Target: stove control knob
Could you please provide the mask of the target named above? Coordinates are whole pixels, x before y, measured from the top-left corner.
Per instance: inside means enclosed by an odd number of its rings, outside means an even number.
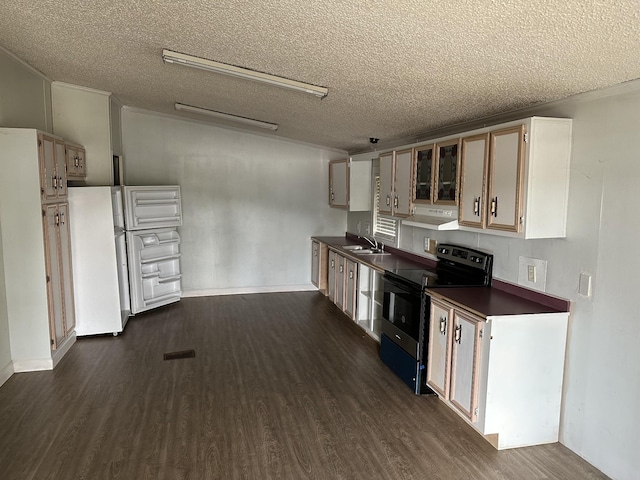
[[[476,257],[475,260],[476,263],[482,263],[482,258],[478,257]]]

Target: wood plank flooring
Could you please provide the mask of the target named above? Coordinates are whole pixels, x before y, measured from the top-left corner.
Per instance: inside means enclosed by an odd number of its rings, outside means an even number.
[[[80,338],[54,371],[16,374],[0,388],[0,477],[6,480],[57,479],[222,479],[556,479],[602,479],[606,477],[560,444],[498,452],[434,396],[415,396],[378,358],[378,345],[317,292],[188,298],[168,307],[132,318],[123,335]],[[195,358],[163,361],[164,353],[195,349]]]

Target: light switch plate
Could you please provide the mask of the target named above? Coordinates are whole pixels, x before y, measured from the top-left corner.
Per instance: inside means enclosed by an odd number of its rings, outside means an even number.
[[[591,280],[592,278],[590,274],[586,273],[581,273],[579,281],[579,295],[587,297],[591,296]]]
[[[546,288],[546,279],[547,261],[533,258],[520,256],[519,261],[518,284],[528,288],[544,292]]]

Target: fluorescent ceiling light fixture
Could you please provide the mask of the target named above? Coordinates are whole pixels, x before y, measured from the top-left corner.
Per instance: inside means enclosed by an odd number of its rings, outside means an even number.
[[[227,64],[175,52],[164,49],[162,55],[164,63],[172,63],[189,66],[195,68],[236,77],[260,82],[276,86],[295,90],[308,93],[324,99],[328,94],[328,89],[326,88],[273,75]]]
[[[183,104],[179,103],[175,103],[175,109],[179,111],[185,111],[216,118],[242,124],[268,129],[274,131],[278,129],[278,125],[271,123],[245,117],[235,115]]]

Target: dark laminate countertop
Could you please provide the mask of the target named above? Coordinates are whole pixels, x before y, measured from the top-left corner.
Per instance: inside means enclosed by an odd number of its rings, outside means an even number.
[[[435,269],[435,261],[405,252],[401,252],[390,247],[385,247],[389,254],[370,254],[358,255],[341,247],[352,245],[358,245],[369,246],[366,241],[355,238],[343,237],[330,237],[312,236],[313,239],[325,244],[344,255],[379,271],[402,269]]]
[[[481,317],[493,316],[569,312],[570,303],[566,300],[549,296],[543,293],[533,291],[495,279],[492,287],[431,287],[425,291],[436,298],[440,298]],[[389,247],[385,247],[392,253],[388,255],[379,255],[373,254],[357,255],[342,247],[359,244],[366,246],[366,242],[351,234],[341,237],[332,237],[312,236],[313,239],[325,244],[349,258],[382,272],[386,270],[405,269],[430,269],[435,270],[436,262],[430,259]]]
[[[472,287],[440,288],[426,288],[426,292],[435,298],[440,298],[472,312],[482,317],[493,316],[566,312],[568,309],[560,309],[518,296],[495,287]]]

